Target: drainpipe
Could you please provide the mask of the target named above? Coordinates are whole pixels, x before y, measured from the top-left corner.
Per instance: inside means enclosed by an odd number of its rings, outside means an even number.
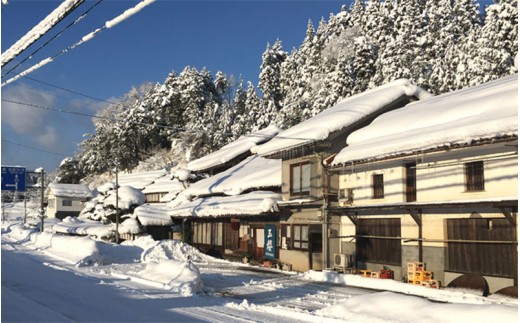
[[[328,235],[329,227],[328,215],[327,213],[329,200],[328,196],[329,190],[329,174],[324,163],[323,153],[321,155],[321,161],[323,184],[323,189],[322,196],[323,194],[322,212],[323,222],[322,226],[323,230],[322,237],[322,244],[323,264],[323,268],[330,268],[330,257],[329,252],[330,248]]]

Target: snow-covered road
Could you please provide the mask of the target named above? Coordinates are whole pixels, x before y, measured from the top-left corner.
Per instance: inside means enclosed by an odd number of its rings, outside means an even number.
[[[49,225],[43,234],[33,227],[21,225],[18,216],[16,221],[2,223],[1,267],[2,273],[2,322],[264,322],[375,322],[478,323],[518,321],[518,300],[502,296],[484,297],[467,290],[431,289],[390,280],[365,278],[358,275],[346,275],[329,272],[290,273],[220,260],[205,255],[187,244],[172,240],[155,241],[148,236],[118,245],[89,238],[52,233]]]
[[[86,267],[78,267],[6,239],[3,235],[2,244],[2,322],[38,321],[113,322],[119,321],[132,322],[172,321],[181,322],[205,321],[220,322],[296,322],[317,320],[314,311],[344,301],[353,295],[364,294],[366,290],[309,281],[291,275],[220,262],[200,265],[201,277],[205,285],[202,293],[187,297],[181,296],[136,276],[143,267],[142,263]]]

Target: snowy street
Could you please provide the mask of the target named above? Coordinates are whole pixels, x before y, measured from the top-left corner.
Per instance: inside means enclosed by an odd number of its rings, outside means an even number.
[[[117,245],[86,237],[66,235],[54,232],[53,226],[58,226],[47,220],[46,231],[41,233],[37,228],[20,224],[21,207],[17,206],[9,211],[11,220],[2,223],[2,311],[1,322],[272,322],[417,322],[419,317],[421,322],[490,322],[491,318],[499,322],[518,322],[518,300],[498,295],[484,297],[473,291],[456,289],[432,289],[387,279],[375,279],[326,271],[311,271],[304,273],[286,272],[213,258],[182,242],[173,240],[155,241],[148,236]],[[80,227],[88,223],[77,222]]]
[[[132,273],[141,270],[141,263],[77,268],[67,263],[47,256],[38,251],[32,251],[15,242],[6,240],[2,235],[2,321],[41,321],[42,317],[47,321],[199,321],[221,321],[232,322],[255,321],[285,322],[310,321],[316,318],[307,313],[347,300],[351,295],[366,294],[366,290],[309,281],[298,279],[290,275],[238,267],[234,264],[217,263],[200,266],[201,277],[205,284],[204,293],[189,297],[180,297],[150,282],[133,278]],[[251,302],[255,307],[247,306]]]

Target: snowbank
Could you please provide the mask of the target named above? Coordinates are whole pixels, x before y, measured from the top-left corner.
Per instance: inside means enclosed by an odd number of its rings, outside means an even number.
[[[84,219],[80,219],[76,217],[66,217],[66,218],[52,226],[52,232],[57,233],[69,234],[82,235],[86,235],[100,239],[105,238],[111,238],[114,234],[114,228],[109,225],[104,225],[97,221],[88,220]]]
[[[408,322],[434,323],[441,322],[454,322],[458,323],[465,322],[477,323],[478,322],[487,323],[490,319],[489,312],[493,313],[493,321],[500,322],[517,322],[518,316],[516,307],[507,307],[499,305],[441,304],[443,303],[433,303],[425,299],[414,296],[402,295],[390,292],[381,292],[381,293],[362,295],[352,297],[346,301],[317,311],[317,314],[330,318],[330,317],[355,322],[387,322],[391,321]]]
[[[165,288],[169,289],[184,296],[189,296],[202,290],[203,284],[200,275],[200,271],[194,264],[189,261],[185,262],[171,259],[160,262],[148,262],[145,269],[139,273],[139,277],[157,283],[163,284]]]

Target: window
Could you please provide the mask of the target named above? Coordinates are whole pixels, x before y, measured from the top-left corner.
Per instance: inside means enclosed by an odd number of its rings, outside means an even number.
[[[416,197],[416,164],[414,163],[412,164],[408,164],[405,166],[406,170],[406,202],[415,202],[417,198]]]
[[[71,207],[72,205],[72,200],[62,200],[62,206],[67,207]]]
[[[478,161],[476,162],[465,163],[465,181],[466,191],[470,192],[479,191],[484,191],[484,168],[483,161]]]
[[[309,227],[306,225],[293,225],[293,248],[296,249],[308,249],[309,245]]]
[[[296,164],[290,165],[290,196],[306,196],[310,195],[310,162],[303,162]]]
[[[383,174],[372,175],[372,184],[373,194],[373,198],[376,199],[384,198],[384,185]]]

